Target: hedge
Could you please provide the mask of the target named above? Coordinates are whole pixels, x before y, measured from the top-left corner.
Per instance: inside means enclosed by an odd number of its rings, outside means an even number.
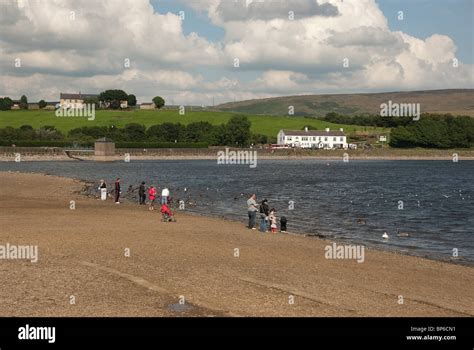
[[[186,142],[177,143],[171,142],[116,142],[116,148],[142,148],[146,149],[161,148],[208,148],[208,144],[204,142],[196,142],[198,143]]]
[[[0,140],[0,146],[6,146],[8,147],[14,144],[19,147],[58,147],[62,148],[65,147],[92,148],[95,144],[92,142],[78,142],[70,140],[13,140],[15,141]],[[116,148],[140,148],[144,149],[161,148],[208,148],[208,144],[203,142],[196,143],[184,142],[180,143],[168,142],[116,142]]]
[[[77,142],[69,140],[15,140],[11,141],[5,140],[0,140],[0,146],[10,146],[13,144],[19,147],[61,147],[59,148],[66,147],[74,147],[74,145],[78,147],[83,148],[93,147],[93,143],[89,142]]]

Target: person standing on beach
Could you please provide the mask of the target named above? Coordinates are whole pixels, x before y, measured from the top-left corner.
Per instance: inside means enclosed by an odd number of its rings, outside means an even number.
[[[100,182],[99,188],[101,199],[102,200],[106,200],[107,198],[107,185],[105,181],[106,180],[101,179]]]
[[[145,182],[142,182],[139,187],[139,203],[140,205],[144,205],[146,200],[145,186]]]
[[[269,208],[267,199],[265,199],[261,202],[260,209],[260,231],[262,232],[266,232],[267,230],[268,217],[269,213]]]
[[[169,203],[169,199],[170,193],[169,189],[165,187],[162,191],[161,196],[161,204],[167,204]]]
[[[247,203],[248,209],[248,218],[249,216],[248,228],[251,229],[255,230],[256,217],[256,213],[258,209],[256,201],[256,194],[252,194],[252,196],[248,199]]]
[[[121,191],[120,182],[120,178],[117,178],[115,184],[115,204],[120,204],[119,200]]]
[[[156,190],[154,186],[151,186],[148,191],[150,202],[149,210],[154,210],[154,206],[156,197]]]

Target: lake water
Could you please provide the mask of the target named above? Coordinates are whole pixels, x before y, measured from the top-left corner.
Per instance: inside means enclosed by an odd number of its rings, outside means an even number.
[[[14,171],[46,173],[79,179],[94,181],[104,178],[112,186],[115,177],[122,177],[122,191],[131,184],[136,187],[143,180],[149,185],[169,187],[174,200],[184,199],[187,204],[186,210],[205,215],[220,216],[245,222],[247,218],[246,200],[249,193],[256,193],[258,202],[265,198],[269,200],[270,207],[276,208],[278,216],[286,216],[288,220],[288,231],[295,232],[321,234],[334,239],[438,259],[449,259],[453,254],[453,249],[457,249],[461,260],[470,264],[474,261],[474,161],[371,161],[351,161],[347,163],[339,161],[293,160],[259,160],[257,168],[251,168],[247,165],[218,165],[216,161],[204,160],[133,161],[129,163],[121,162],[101,163],[97,162],[0,162],[0,171]],[[409,233],[409,237],[397,237],[397,230]],[[389,240],[383,240],[382,235],[385,231],[390,235]],[[290,209],[289,201],[293,203],[294,209]],[[366,223],[357,223],[360,218]]]

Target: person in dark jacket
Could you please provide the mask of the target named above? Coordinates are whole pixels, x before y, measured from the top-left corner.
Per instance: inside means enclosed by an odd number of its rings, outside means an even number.
[[[120,204],[119,200],[121,191],[120,182],[120,178],[117,178],[115,184],[115,202],[116,204]]]
[[[142,182],[140,186],[139,187],[139,204],[141,205],[145,205],[146,197],[145,182]]]
[[[260,231],[262,232],[266,232],[268,227],[268,222],[269,208],[267,199],[264,199],[261,203],[259,211],[260,211]]]

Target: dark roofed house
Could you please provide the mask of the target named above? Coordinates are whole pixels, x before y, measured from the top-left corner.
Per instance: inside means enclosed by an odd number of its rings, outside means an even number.
[[[277,141],[278,145],[288,145],[292,147],[307,148],[318,148],[327,149],[342,148],[346,149],[348,145],[347,144],[346,136],[342,128],[340,129],[331,131],[328,127],[324,130],[308,130],[307,127],[303,130],[280,130],[277,137]]]

